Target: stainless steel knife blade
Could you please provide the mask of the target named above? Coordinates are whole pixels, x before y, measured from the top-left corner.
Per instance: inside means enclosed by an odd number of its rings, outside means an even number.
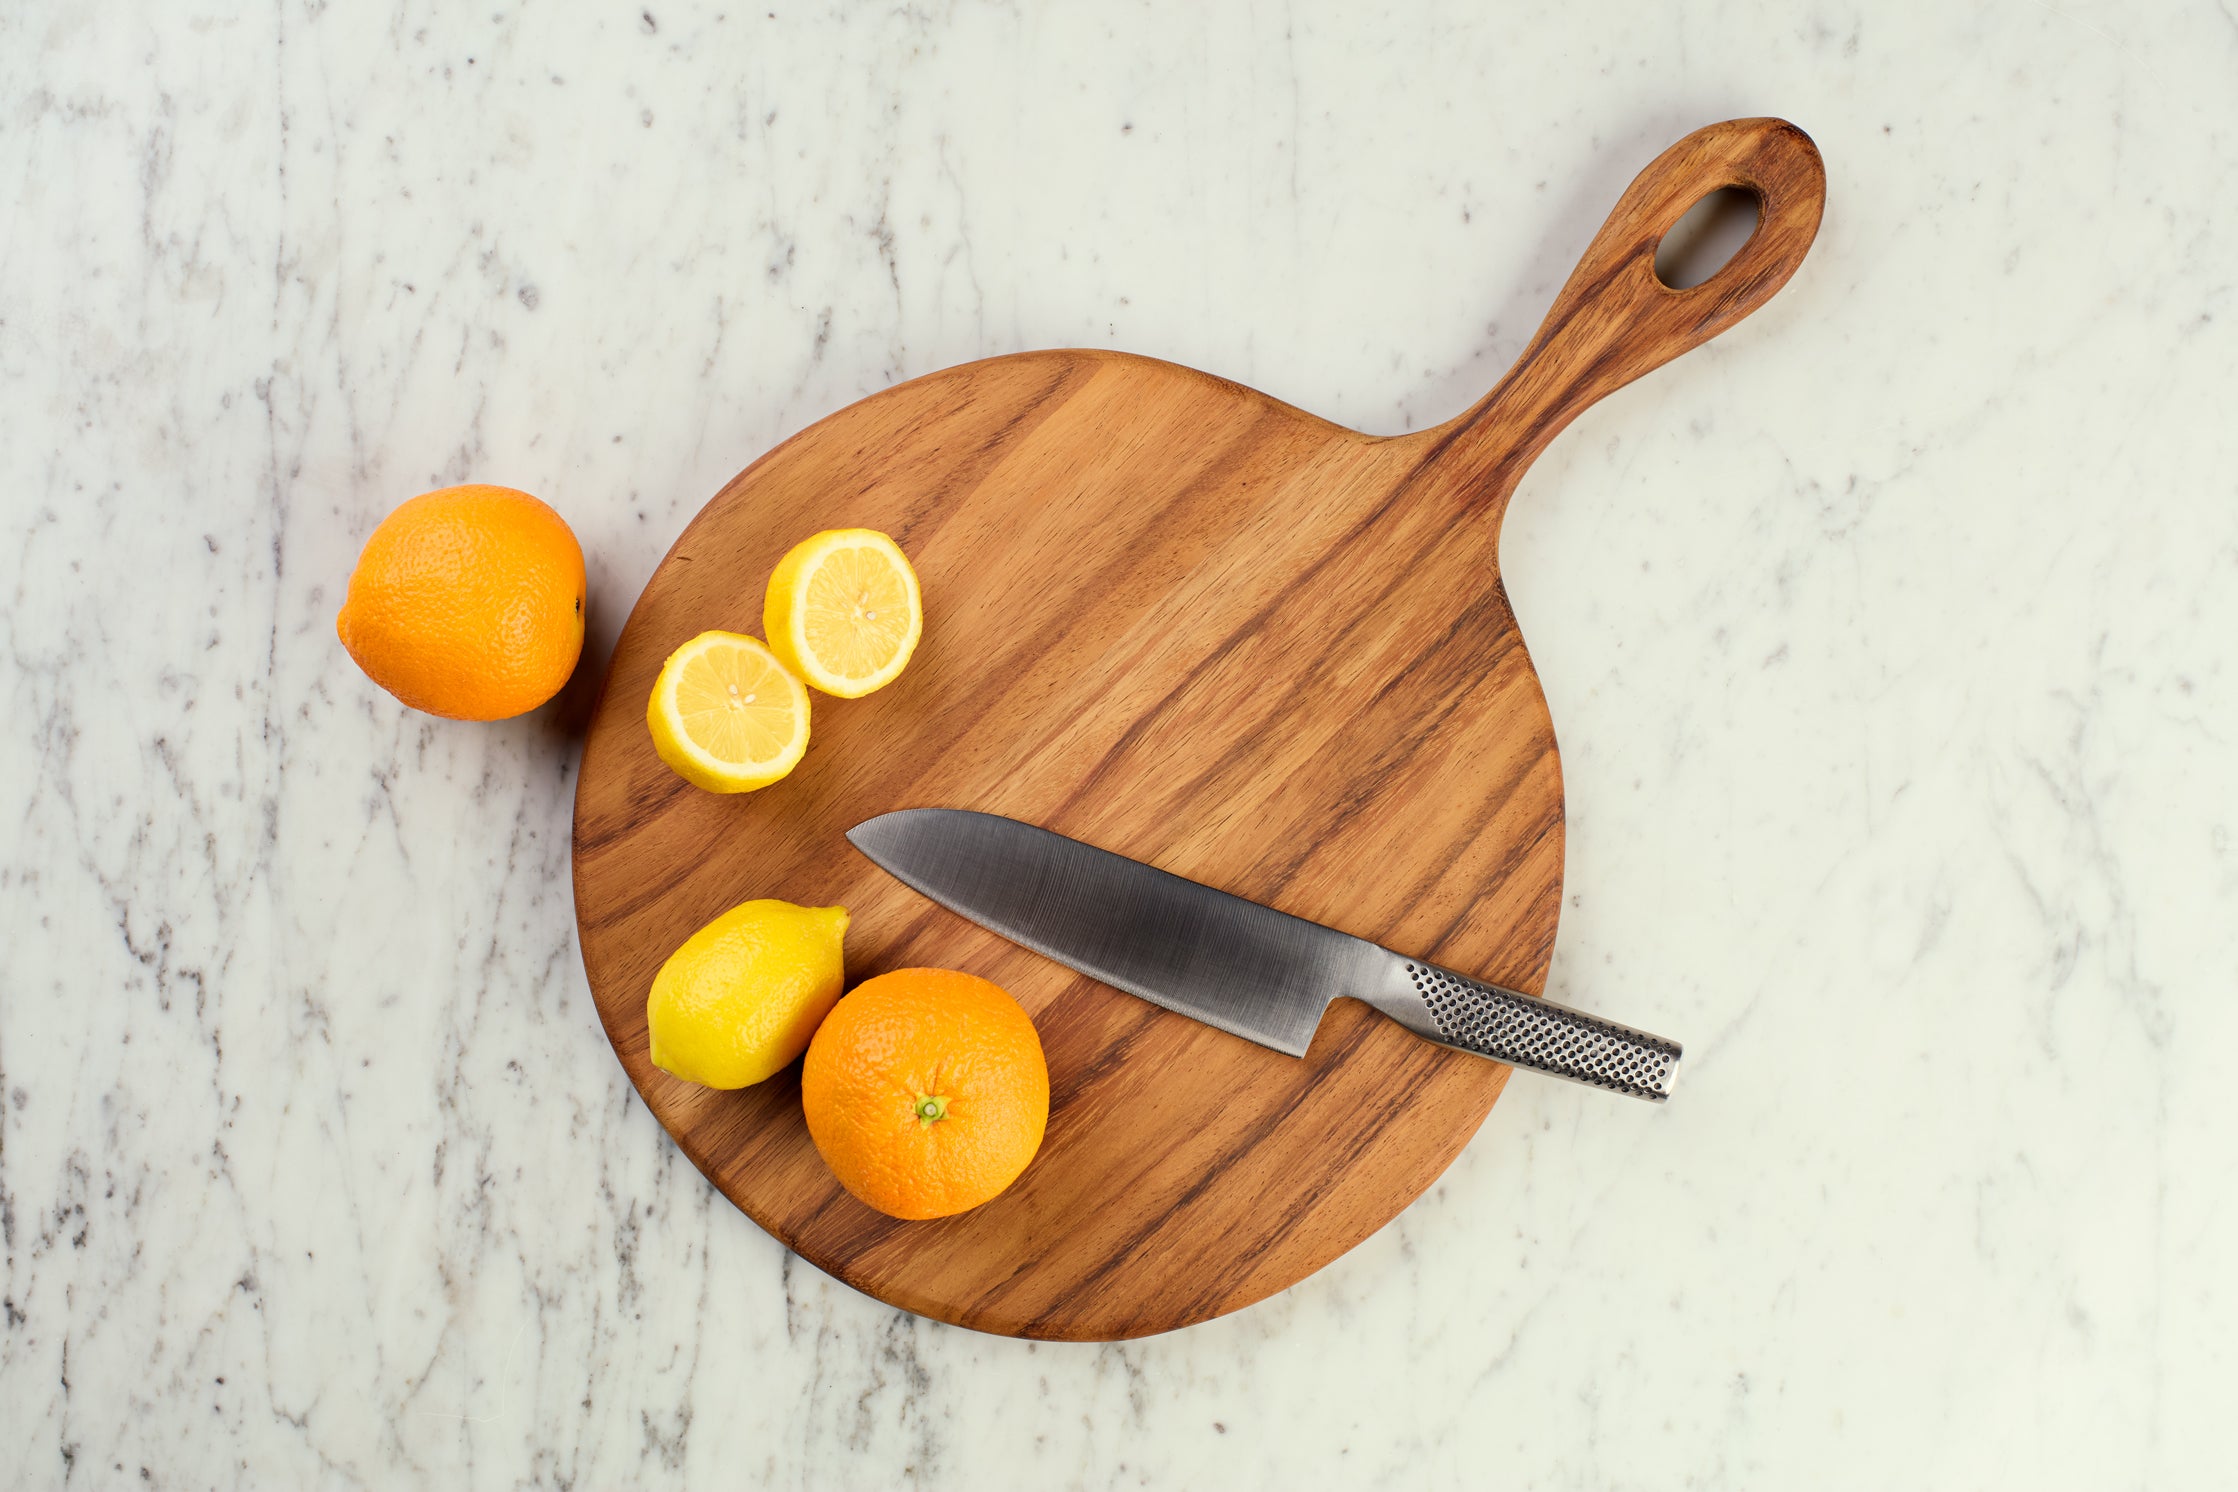
[[[902,882],[987,929],[1123,991],[1294,1057],[1304,1056],[1325,1009],[1337,997],[1355,997],[1439,1044],[1637,1097],[1665,1100],[1682,1050],[1680,1044],[1401,955],[1367,941],[1017,820],[969,810],[925,808],[892,812],[858,824],[847,836],[858,849]]]

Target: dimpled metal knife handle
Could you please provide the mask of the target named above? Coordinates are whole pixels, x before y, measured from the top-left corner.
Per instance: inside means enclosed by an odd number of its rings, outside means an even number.
[[[1630,1096],[1659,1102],[1667,1099],[1682,1048],[1679,1043],[1521,993],[1474,980],[1438,966],[1407,959],[1406,971],[1437,1029],[1434,1039],[1459,1049]]]

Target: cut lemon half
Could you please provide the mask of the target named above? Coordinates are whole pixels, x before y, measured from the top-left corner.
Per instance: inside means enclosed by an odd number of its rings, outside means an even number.
[[[843,698],[858,698],[892,682],[906,667],[923,631],[922,599],[917,576],[899,547],[888,535],[867,528],[823,531],[797,544],[775,567],[765,597],[764,622],[770,648],[785,665],[814,689]]]
[[[809,739],[810,709],[808,692],[761,641],[740,634],[708,630],[670,654],[652,692],[646,717],[660,759],[689,781],[711,792],[732,793],[762,788],[782,778],[801,760]]]

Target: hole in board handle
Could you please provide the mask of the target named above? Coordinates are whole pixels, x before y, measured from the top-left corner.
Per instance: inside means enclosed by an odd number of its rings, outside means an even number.
[[[1762,200],[1756,192],[1740,187],[1722,187],[1707,194],[1693,204],[1664,235],[1656,249],[1653,268],[1659,281],[1671,290],[1688,290],[1712,278],[1730,262],[1754,235],[1761,220]]]

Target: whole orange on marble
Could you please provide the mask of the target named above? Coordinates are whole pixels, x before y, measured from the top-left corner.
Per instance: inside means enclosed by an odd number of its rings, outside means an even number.
[[[407,705],[431,714],[465,720],[495,720],[521,714],[547,701],[565,684],[577,664],[584,639],[586,580],[582,551],[570,528],[554,509],[524,491],[479,484],[445,488],[412,498],[387,515],[365,543],[336,622],[345,649],[367,675]]]
[[[865,1204],[896,1218],[929,1219],[963,1212],[998,1196],[1026,1169],[1043,1140],[1049,1108],[1049,1079],[1045,1056],[1030,1017],[1010,994],[984,978],[953,970],[903,968],[867,980],[840,1000],[813,1035],[802,1070],[802,1099],[811,1139],[840,1182]]]

